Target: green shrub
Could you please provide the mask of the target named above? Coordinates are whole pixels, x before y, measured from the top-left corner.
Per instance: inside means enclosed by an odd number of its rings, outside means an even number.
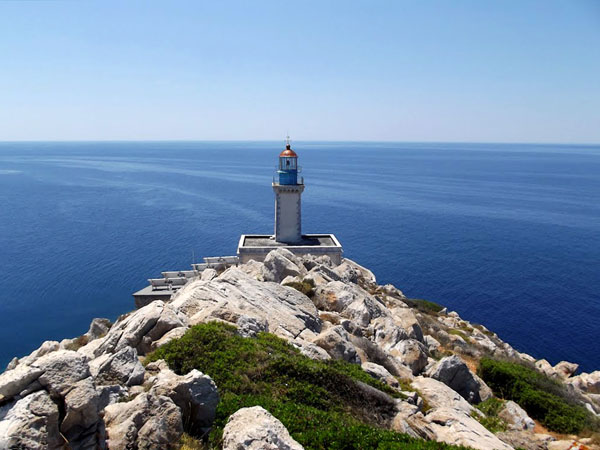
[[[420,299],[410,299],[406,298],[401,300],[412,308],[415,308],[424,313],[429,314],[436,314],[440,312],[444,307],[434,302],[426,300]]]
[[[574,400],[562,384],[529,367],[517,363],[506,361],[500,361],[489,358],[482,358],[478,369],[478,373],[493,391],[497,395],[503,398],[513,400],[526,410],[531,417],[538,420],[549,429],[561,433],[578,433],[584,429],[597,429],[598,424],[586,409]]]
[[[494,433],[507,430],[507,423],[499,417],[498,414],[504,405],[503,401],[493,397],[492,397],[480,403],[475,407],[485,414],[485,418],[476,413],[471,415],[482,424],[485,428]]]
[[[221,448],[223,428],[229,416],[240,408],[259,405],[281,420],[293,437],[308,449],[446,449],[459,448],[443,444],[418,440],[403,434],[381,429],[377,425],[390,420],[395,413],[393,401],[374,394],[365,384],[394,396],[400,395],[391,388],[362,371],[359,366],[340,361],[317,361],[306,357],[282,339],[267,333],[261,333],[255,338],[243,338],[237,335],[235,327],[221,323],[213,322],[192,327],[181,339],[172,341],[149,355],[146,362],[164,359],[176,373],[184,374],[195,368],[211,376],[218,387],[221,399],[219,404],[213,430],[209,437],[208,448]]]

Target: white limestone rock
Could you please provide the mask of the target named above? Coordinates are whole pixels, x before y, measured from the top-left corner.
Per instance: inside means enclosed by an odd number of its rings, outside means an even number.
[[[341,264],[334,268],[333,270],[338,276],[342,282],[347,283],[357,283],[362,276],[361,272],[353,265],[348,262],[349,260],[344,259]]]
[[[429,335],[425,335],[423,339],[424,344],[426,345],[430,353],[438,350],[441,344],[433,337]]]
[[[0,449],[56,450],[64,448],[65,441],[61,436],[59,430],[59,412],[58,407],[51,399],[47,392],[39,391],[13,402],[0,406]]]
[[[454,445],[461,445],[480,450],[513,450],[512,447],[502,441],[488,430],[475,419],[461,411],[446,407],[441,407],[430,412],[426,415],[426,419],[429,424],[431,430],[434,434],[435,440]]]
[[[547,360],[543,359],[536,361],[535,366],[538,370],[544,374],[549,377],[554,378],[558,377],[557,373]]]
[[[417,422],[423,419],[423,415],[419,412],[420,408],[416,405],[403,401],[399,401],[397,404],[397,413],[391,422],[390,427],[393,431],[410,435],[411,436],[417,438],[423,437],[420,431],[421,427],[417,425]],[[419,418],[415,418],[415,414],[419,414]],[[417,430],[413,429],[417,427]]]
[[[109,450],[135,448],[152,450],[171,449],[179,449],[179,441],[183,432],[182,418],[180,410],[168,396],[157,396],[150,393],[141,393],[132,400],[128,402],[115,403],[107,406],[104,411],[104,419],[107,437],[106,443]]]
[[[298,283],[302,282],[302,278],[301,278],[297,276],[287,276],[279,283],[284,286],[285,286],[291,283]]]
[[[38,380],[41,385],[52,395],[64,397],[68,391],[72,388],[75,383],[90,376],[89,368],[86,357],[78,352],[67,350],[59,350],[45,355],[36,360],[33,366],[43,371]]]
[[[547,450],[587,450],[590,448],[574,439],[566,439],[562,440],[558,440],[549,442],[547,446]]]
[[[360,326],[365,327],[374,319],[378,317],[390,315],[389,310],[379,301],[359,286],[354,284],[345,283],[341,281],[333,281],[315,288],[313,301],[317,307],[321,310],[338,312],[344,317],[355,322]]]
[[[371,325],[374,331],[374,339],[375,343],[385,350],[388,351],[393,348],[402,341],[409,339],[408,333],[404,328],[397,326],[393,319],[388,316],[383,316],[372,321]]]
[[[263,263],[251,260],[246,263],[238,266],[238,269],[247,274],[251,278],[262,281],[262,275]]]
[[[320,265],[325,266],[329,268],[334,267],[330,257],[326,255],[317,255],[307,254],[302,256],[302,262],[305,268],[310,271],[315,267]]]
[[[250,317],[245,315],[241,315],[236,322],[238,329],[238,334],[243,337],[256,337],[258,333],[264,332],[268,332],[269,328],[269,325],[266,319],[263,318],[259,319],[255,317]]]
[[[110,320],[105,318],[94,318],[91,323],[89,329],[85,334],[85,335],[89,342],[94,340],[105,336],[111,328],[112,324]]]
[[[471,371],[463,360],[458,355],[454,355],[443,358],[427,371],[428,376],[444,383],[457,392],[464,398],[471,403],[478,403],[494,396],[491,390],[484,381]]]
[[[65,416],[60,426],[61,433],[65,436],[72,448],[95,448],[97,441],[97,433],[100,419],[99,412],[100,403],[96,389],[91,376],[76,383],[64,398]]]
[[[358,272],[358,280],[361,280],[369,284],[376,284],[376,278],[374,274],[368,269],[362,266],[354,261],[347,258],[344,258],[341,265],[337,267],[344,266],[340,269],[335,272],[341,275],[347,273],[351,270]]]
[[[292,344],[299,349],[301,354],[308,357],[312,359],[325,361],[331,359],[331,356],[327,352],[327,351],[313,343],[304,340],[299,338],[295,338]]]
[[[206,269],[202,271],[200,278],[201,281],[209,281],[217,277],[218,273],[215,269],[211,268],[206,268]]]
[[[131,347],[125,347],[113,354],[105,354],[89,362],[91,372],[94,377],[97,384],[106,385],[119,384],[125,386],[131,386],[140,384],[143,382],[145,371],[143,366],[139,360],[137,351]]]
[[[433,409],[440,408],[451,408],[462,412],[469,416],[475,409],[459,394],[445,384],[432,378],[418,376],[413,380],[411,384]]]
[[[313,340],[313,343],[322,348],[334,359],[341,359],[345,361],[357,364],[361,362],[355,347],[351,342],[349,334],[340,324],[329,328],[324,331]]]
[[[335,271],[334,271],[330,265],[322,264],[318,264],[310,270],[308,275],[314,274],[318,274],[325,279],[329,281],[340,281],[341,279],[340,275]]]
[[[517,353],[517,356],[523,361],[531,364],[535,364],[536,360],[534,357],[528,354],[524,353]]]
[[[95,356],[99,356],[105,353],[114,353],[126,347],[134,347],[139,354],[143,355],[152,349],[152,343],[158,340],[171,329],[189,325],[186,317],[164,302],[157,300],[144,307],[134,311],[129,315],[115,323],[94,352]]]
[[[579,375],[570,378],[566,381],[572,385],[576,388],[586,393],[593,394],[600,394],[600,370],[589,373],[582,373]]]
[[[561,361],[554,366],[554,372],[557,373],[560,378],[564,380],[568,378],[574,374],[577,370],[579,366],[578,364],[565,361]]]
[[[548,444],[555,440],[552,436],[545,434],[540,434],[529,431],[508,430],[506,431],[497,433],[496,436],[503,441],[514,448],[518,448],[526,450],[548,450]]]
[[[241,316],[253,317],[260,322],[267,321],[269,332],[291,341],[301,335],[308,337],[317,335],[321,329],[321,324],[316,307],[309,298],[294,289],[287,288],[275,283],[258,281],[236,267],[231,267],[216,279],[208,282],[197,282],[183,288],[170,306],[190,318],[190,325],[216,320],[220,320],[235,324]]]
[[[106,385],[104,386],[96,386],[96,394],[98,398],[98,408],[100,412],[107,406],[118,402],[125,398],[129,393],[129,389],[120,385]]]
[[[210,377],[195,369],[183,376],[179,376],[169,369],[165,362],[161,360],[148,365],[148,372],[159,370],[157,374],[148,381],[153,384],[149,392],[157,396],[168,396],[181,410],[184,423],[192,424],[196,427],[205,431],[211,426],[214,420],[219,397],[216,385]]]
[[[533,430],[535,426],[535,423],[519,405],[513,401],[510,400],[505,402],[501,410],[499,411],[498,416],[505,421],[509,425],[511,429],[518,430]]]
[[[31,354],[22,358],[18,360],[18,364],[23,364],[30,365],[36,361],[39,358],[45,355],[58,350],[61,348],[59,341],[44,341],[40,347],[32,352]]]
[[[23,364],[19,364],[14,369],[3,372],[0,376],[0,395],[6,399],[10,399],[17,395],[28,386],[39,378],[45,371],[41,369]]]
[[[413,375],[419,375],[428,364],[428,359],[426,347],[419,341],[412,339],[407,339],[399,342],[388,350],[390,354],[398,359],[403,364],[411,369]]]
[[[307,274],[307,271],[300,259],[287,249],[281,248],[277,248],[269,253],[265,258],[262,269],[262,275],[264,280],[279,283],[288,276],[297,277],[302,277]]]
[[[174,328],[169,331],[163,335],[159,340],[152,342],[152,350],[156,349],[174,340],[181,338],[187,332],[189,328],[184,326],[185,327],[180,327]]]
[[[486,335],[476,328],[474,328],[472,333],[470,337],[471,338],[471,342],[488,352],[492,354],[496,351],[497,345]]]
[[[280,421],[263,408],[259,406],[248,408],[243,408],[231,415],[224,429],[223,436],[223,450],[303,450],[302,446],[292,438],[287,430]]]
[[[405,306],[406,307],[396,307],[390,308],[390,311],[395,324],[405,330],[409,338],[414,339],[420,342],[424,342],[424,336],[419,322],[413,310]]]
[[[371,362],[365,362],[361,364],[362,369],[370,375],[379,380],[387,384],[392,387],[397,388],[399,387],[399,383],[397,379],[384,367],[378,364]]]
[[[96,339],[77,349],[77,352],[85,356],[87,360],[92,360],[96,358],[95,353],[96,349],[102,344],[102,340],[100,339]]]

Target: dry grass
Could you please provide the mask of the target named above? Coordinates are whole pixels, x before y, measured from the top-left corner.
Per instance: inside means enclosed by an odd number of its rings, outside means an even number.
[[[200,440],[193,437],[186,433],[184,433],[181,438],[179,450],[205,450],[209,448]]]

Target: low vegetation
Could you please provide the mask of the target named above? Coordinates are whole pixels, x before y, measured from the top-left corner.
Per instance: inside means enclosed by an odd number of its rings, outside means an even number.
[[[237,335],[235,327],[221,323],[213,322],[192,327],[182,338],[171,342],[149,355],[147,362],[164,359],[176,373],[183,374],[195,368],[211,376],[217,385],[221,397],[214,426],[205,448],[221,448],[223,428],[229,416],[240,408],[260,405],[282,421],[293,437],[307,449],[376,449],[441,450],[462,448],[441,443],[425,441],[380,428],[377,424],[385,424],[393,417],[394,409],[390,396],[398,396],[394,390],[369,375],[358,366],[340,361],[317,361],[304,356],[282,339],[267,333],[261,333],[255,338],[243,338]],[[369,387],[374,387],[390,395],[384,397]]]
[[[478,373],[498,397],[516,401],[533,418],[538,420],[551,431],[568,434],[579,433],[584,430],[599,430],[599,422],[571,395],[563,384],[546,376],[534,369],[514,362],[496,360],[489,358],[482,358],[479,365]]]
[[[497,416],[505,403],[501,400],[493,397],[475,406],[486,415],[481,417],[478,413],[473,413],[472,416],[482,424],[485,428],[494,433],[507,430],[507,426],[506,422]]]
[[[284,286],[292,287],[310,298],[314,297],[314,293],[315,283],[311,278],[307,280],[303,280],[300,282],[289,282],[284,284]]]
[[[434,302],[426,300],[420,299],[412,299],[406,298],[401,300],[409,306],[418,310],[426,314],[433,314],[437,315],[444,307]]]

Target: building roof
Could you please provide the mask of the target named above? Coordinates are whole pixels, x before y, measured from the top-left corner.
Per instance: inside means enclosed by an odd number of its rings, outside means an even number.
[[[286,145],[286,149],[280,153],[279,157],[298,157],[298,155],[291,149],[290,145]]]

